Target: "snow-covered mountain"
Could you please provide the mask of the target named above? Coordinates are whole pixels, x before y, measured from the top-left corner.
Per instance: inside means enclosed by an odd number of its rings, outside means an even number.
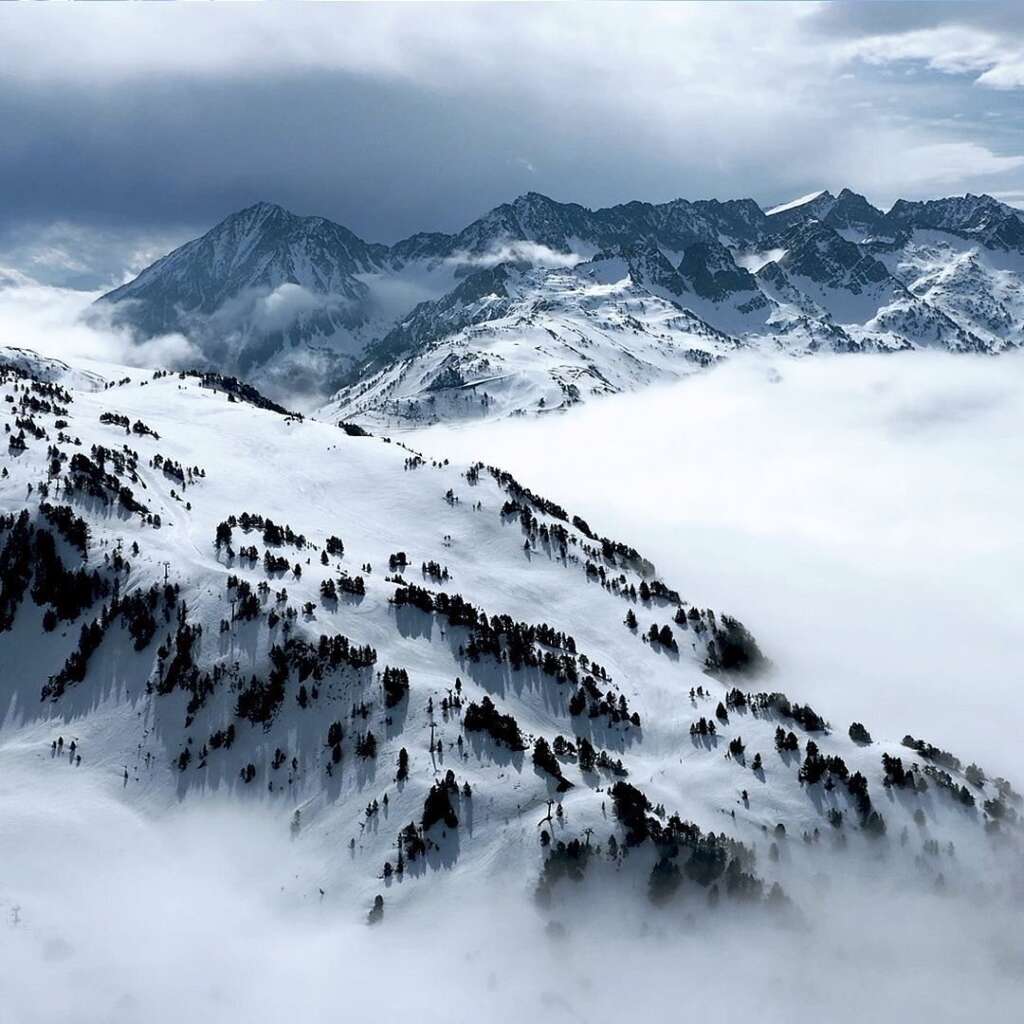
[[[62,772],[65,786],[94,785],[150,812],[213,796],[270,807],[295,840],[321,852],[326,874],[308,883],[328,891],[343,874],[365,908],[379,895],[396,908],[422,888],[501,873],[553,902],[573,876],[633,886],[659,903],[691,897],[800,906],[834,863],[826,854],[876,856],[875,870],[980,892],[991,883],[993,865],[1016,852],[1021,799],[1007,781],[988,777],[966,751],[949,753],[911,736],[881,736],[801,703],[740,623],[685,590],[685,580],[663,580],[630,538],[608,539],[582,509],[561,507],[495,467],[428,461],[400,443],[288,413],[230,377],[113,368],[102,382],[20,352],[0,368],[7,447],[0,479],[0,670],[6,705],[0,740],[4,771]],[[655,252],[592,259],[574,270],[506,272],[497,283],[510,306],[484,334],[508,366],[518,343],[547,360],[585,358],[592,337],[606,337],[602,366],[678,348],[708,355],[729,342],[632,280],[660,270]],[[498,328],[533,303],[535,321],[511,327],[503,345]],[[623,331],[636,334],[639,357],[615,349]],[[551,293],[571,317],[539,308]],[[469,342],[479,325],[467,321],[458,331]],[[660,273],[654,289],[675,287]]]
[[[714,344],[715,355],[737,346],[795,351],[882,351],[930,346],[965,352],[996,352],[1019,345],[1024,325],[1017,299],[1024,265],[1024,224],[1020,212],[985,195],[898,203],[885,213],[851,190],[818,192],[764,211],[752,200],[634,203],[596,210],[530,193],[494,209],[456,234],[420,233],[389,247],[365,242],[341,226],[262,203],[233,215],[201,238],[186,244],[99,301],[99,309],[143,337],[182,331],[201,349],[208,369],[243,377],[275,394],[333,394],[327,411],[398,422],[408,412],[412,419],[545,410],[582,373],[581,396],[672,377],[692,368],[691,346],[677,335],[653,333],[671,342],[654,357],[651,326],[637,308],[647,299],[656,326],[674,317],[658,305],[667,302],[698,336],[728,335]],[[595,334],[590,331],[604,316],[593,308],[593,264],[616,257],[629,265],[630,312],[613,314]],[[528,330],[540,313],[581,333],[576,354],[539,345]],[[500,376],[506,395],[479,402],[480,389]],[[638,372],[622,375],[620,355],[633,354]],[[964,260],[978,268],[968,278]]]
[[[641,246],[562,269],[535,269],[504,264],[473,275],[449,295],[416,308],[410,318],[368,351],[370,363],[317,414],[324,419],[396,426],[496,415],[559,411],[592,397],[631,390],[700,369],[736,348],[736,341],[709,326],[673,301],[688,291],[685,282],[655,246]]]
[[[201,238],[189,242],[142,272],[137,278],[104,296],[99,302],[113,305],[113,322],[132,326],[144,338],[175,332],[187,334],[200,348],[212,367],[244,374],[262,371],[297,389],[334,372],[336,356],[357,354],[378,329],[369,300],[369,290],[359,276],[379,270],[387,253],[386,247],[368,245],[341,226],[319,217],[298,217],[273,204],[261,203],[232,215]]]

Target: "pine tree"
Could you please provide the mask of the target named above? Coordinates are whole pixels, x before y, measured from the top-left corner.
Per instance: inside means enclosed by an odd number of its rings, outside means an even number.
[[[578,744],[578,763],[579,767],[582,772],[594,772],[596,761],[596,754],[595,749],[590,741],[585,737],[580,737]]]
[[[383,919],[384,905],[383,897],[379,894],[375,897],[373,906],[368,913],[367,922],[372,925],[378,923]]]

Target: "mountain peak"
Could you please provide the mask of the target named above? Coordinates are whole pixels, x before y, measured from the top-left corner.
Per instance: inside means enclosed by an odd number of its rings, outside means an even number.
[[[993,248],[1016,251],[1024,250],[1024,221],[1017,210],[986,194],[975,195],[968,193],[962,196],[922,201],[897,200],[886,216],[886,221],[900,229],[926,229],[944,231],[982,243]]]
[[[285,213],[291,216],[295,216],[279,204],[264,200],[260,200],[238,212],[243,213]]]
[[[560,205],[550,197],[536,191],[531,190],[521,194],[513,201],[512,206],[541,204],[556,205]]]
[[[226,216],[220,223],[225,224],[240,221],[265,221],[271,219],[282,219],[297,220],[301,219],[295,214],[276,203],[265,201],[259,201]]]
[[[128,326],[141,338],[176,332],[186,334],[206,360],[205,367],[242,376],[284,395],[298,378],[304,386],[333,388],[376,355],[392,358],[429,338],[453,337],[481,317],[496,320],[522,298],[524,272],[538,272],[550,294],[542,299],[539,285],[519,311],[526,320],[551,308],[605,301],[599,293],[583,299],[567,271],[577,263],[590,264],[589,276],[633,279],[632,302],[644,289],[675,306],[701,305],[710,326],[741,337],[752,331],[774,333],[795,310],[820,318],[825,307],[799,289],[826,286],[833,292],[888,294],[906,302],[899,269],[890,273],[880,259],[912,242],[917,229],[936,230],[993,249],[1024,254],[1024,216],[988,195],[969,195],[922,202],[899,202],[885,215],[849,187],[834,193],[822,189],[765,211],[751,199],[676,199],[662,203],[632,201],[600,209],[558,201],[533,189],[493,208],[456,234],[420,233],[391,246],[369,244],[329,218],[296,214],[273,201],[260,200],[229,215],[202,236],[180,247],[98,301],[118,305],[114,322]],[[1012,313],[1002,313],[991,344],[1001,347],[1018,327]],[[774,265],[804,281],[779,288],[768,280]]]
[[[883,220],[883,213],[872,205],[864,196],[844,187],[824,219],[832,228],[874,228],[879,226]]]

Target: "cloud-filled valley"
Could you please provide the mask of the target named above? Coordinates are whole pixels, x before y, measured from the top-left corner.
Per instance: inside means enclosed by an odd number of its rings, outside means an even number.
[[[638,1011],[672,1016],[683,1005],[697,1007],[703,1020],[725,1023],[748,1015],[770,1024],[827,1020],[852,1024],[883,1008],[912,1023],[1013,1019],[1024,973],[1013,906],[983,894],[919,890],[911,878],[884,874],[887,858],[865,863],[836,849],[804,865],[793,849],[794,870],[826,869],[799,914],[779,919],[749,909],[716,915],[697,897],[683,907],[651,908],[642,892],[573,892],[554,916],[532,906],[529,879],[445,880],[372,930],[348,911],[344,886],[319,894],[326,864],[266,806],[193,805],[153,819],[96,792],[71,792],[59,769],[50,779],[10,772],[10,758],[0,758],[7,772],[0,794],[5,881],[0,893],[0,949],[9,972],[4,1004],[14,1020],[39,1024],[71,1014],[86,1024],[123,1024],[141,1019],[168,1024],[190,1014],[212,1021],[335,1020],[340,1014],[391,1019],[411,1015],[428,1022],[475,1019],[511,1024],[527,1015],[546,1022],[616,1021]]]
[[[1016,653],[1024,611],[1017,583],[1024,568],[1015,528],[1024,469],[1018,440],[1024,427],[1024,362],[1017,354],[994,360],[917,353],[893,356],[739,360],[681,383],[590,406],[563,417],[428,430],[416,438],[430,454],[497,462],[555,496],[578,495],[606,531],[643,538],[660,571],[693,581],[694,590],[735,608],[798,681],[804,696],[850,718],[866,706],[878,709],[902,735],[916,719],[953,746],[971,743],[1011,771],[1024,712],[1017,695]]]

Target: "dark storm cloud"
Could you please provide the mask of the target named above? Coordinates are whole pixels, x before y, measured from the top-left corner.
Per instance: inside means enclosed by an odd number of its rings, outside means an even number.
[[[240,206],[266,198],[300,212],[330,216],[370,240],[392,241],[416,230],[456,230],[485,210],[524,191],[542,187],[565,197],[601,202],[653,192],[666,199],[689,187],[712,192],[716,183],[705,173],[686,181],[652,168],[636,170],[632,155],[637,139],[625,134],[610,148],[584,110],[576,123],[555,122],[513,98],[443,95],[431,90],[328,73],[300,77],[135,83],[130,90],[112,86],[77,91],[56,102],[51,89],[10,83],[0,94],[0,117],[19,144],[0,149],[5,226],[56,219],[81,219],[104,226],[132,222],[144,228],[169,225],[206,226]]]
[[[0,93],[0,117],[18,139],[18,144],[0,149],[0,175],[7,200],[0,215],[8,224],[79,218],[98,224],[206,226],[233,210],[264,198],[302,213],[330,216],[369,240],[390,242],[418,230],[457,230],[491,207],[533,188],[563,199],[603,205],[641,196],[661,201],[681,195],[726,197],[766,190],[742,167],[707,166],[685,151],[669,161],[637,160],[655,144],[644,122],[620,124],[613,133],[601,112],[578,104],[555,114],[526,95],[454,95],[423,87],[323,72],[254,79],[182,80],[91,87],[55,99],[51,88],[10,82]]]
[[[985,14],[953,4],[796,5],[708,6],[598,5],[580,10],[544,5],[350,6],[24,8],[0,10],[0,196],[0,261],[44,279],[98,287],[135,266],[133,256],[199,232],[242,205],[264,199],[337,220],[369,240],[390,242],[419,230],[456,230],[495,205],[530,189],[593,206],[643,199],[749,196],[767,205],[821,187],[854,186],[878,203],[968,189],[1020,193],[1024,184],[1016,50],[1022,16],[1006,5]],[[108,241],[103,248],[83,242],[87,229]]]
[[[455,195],[523,185],[524,173],[507,149],[504,168],[497,150],[504,149],[492,128],[493,121],[463,102],[441,103],[433,96],[404,87],[321,73],[302,77],[151,82],[90,88],[55,100],[51,88],[11,84],[0,95],[0,116],[20,142],[0,151],[0,173],[7,198],[4,215],[10,220],[83,217],[96,223],[205,224],[240,206],[263,198],[278,201],[300,212],[331,215],[372,238],[397,235],[428,206],[437,212],[428,228],[454,225]],[[506,179],[493,187],[485,183],[496,172]],[[479,145],[465,147],[466,137],[476,139]]]

